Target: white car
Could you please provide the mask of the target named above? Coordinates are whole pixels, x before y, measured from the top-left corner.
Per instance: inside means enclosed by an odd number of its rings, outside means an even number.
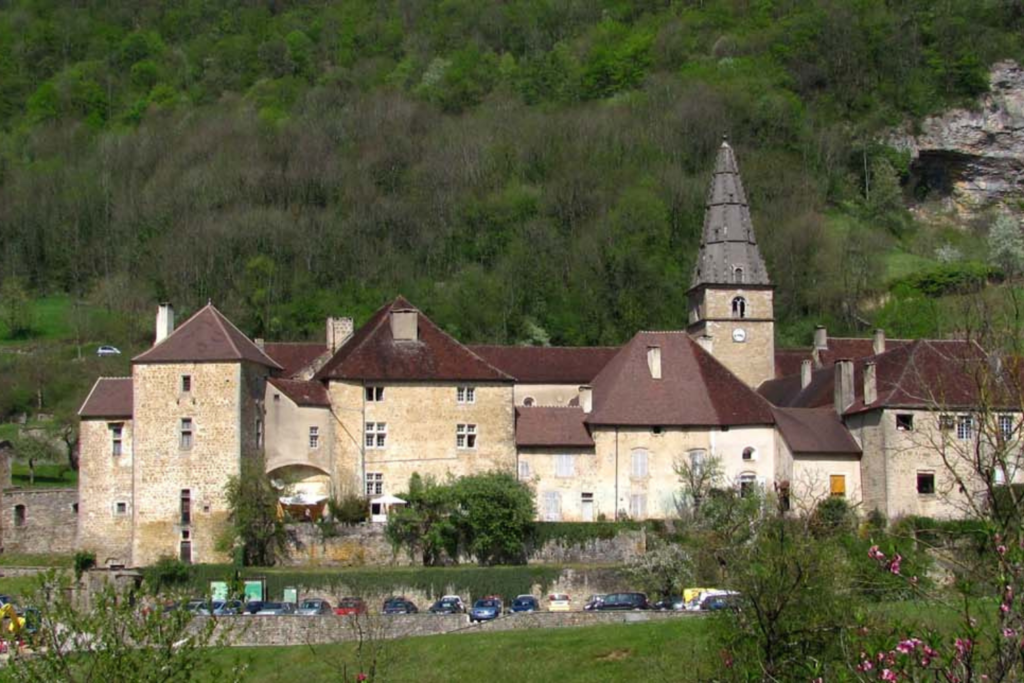
[[[571,603],[570,596],[567,594],[557,593],[549,595],[548,602],[548,610],[554,612],[571,611]]]
[[[110,356],[117,356],[122,354],[119,349],[113,346],[105,345],[101,346],[97,349],[97,356],[103,357]]]

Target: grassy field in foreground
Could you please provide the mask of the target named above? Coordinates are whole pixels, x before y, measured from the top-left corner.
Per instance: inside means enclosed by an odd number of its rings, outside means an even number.
[[[387,681],[428,683],[446,681],[485,680],[492,683],[529,681],[588,682],[611,681],[665,681],[696,680],[699,676],[692,663],[708,659],[703,652],[707,642],[708,624],[705,619],[682,619],[670,621],[564,629],[552,629],[411,638],[387,645]],[[220,651],[214,662],[221,672],[236,662],[248,664],[244,680],[259,682],[341,680],[341,666],[355,664],[353,644],[336,644],[315,647],[252,648]],[[349,668],[349,677],[358,670]]]

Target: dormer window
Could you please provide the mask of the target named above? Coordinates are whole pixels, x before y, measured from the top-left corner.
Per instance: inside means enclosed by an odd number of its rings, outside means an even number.
[[[746,312],[746,300],[742,297],[735,297],[732,301],[732,316],[735,318],[745,318]]]
[[[735,267],[733,270],[733,282],[737,284],[742,284],[744,281],[744,272],[742,267]]]

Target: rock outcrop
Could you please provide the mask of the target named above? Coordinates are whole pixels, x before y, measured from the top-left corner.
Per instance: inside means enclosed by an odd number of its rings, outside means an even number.
[[[891,135],[888,144],[910,152],[912,159],[910,182],[913,196],[926,201],[940,200],[942,206],[967,218],[993,206],[1002,206],[1019,214],[1024,203],[1024,70],[1015,61],[1003,61],[993,65],[990,75],[990,92],[981,97],[973,109],[956,109],[925,119],[916,135],[907,128]]]

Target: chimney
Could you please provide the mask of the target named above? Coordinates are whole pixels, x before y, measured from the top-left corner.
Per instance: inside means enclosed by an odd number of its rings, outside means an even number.
[[[812,368],[813,362],[809,359],[802,360],[800,375],[801,390],[805,388],[811,383],[812,375]]]
[[[710,354],[713,353],[713,336],[705,334],[701,336],[697,339],[698,344],[707,352]]]
[[[592,387],[589,385],[583,385],[579,387],[579,403],[584,413],[589,414],[592,410]]]
[[[815,326],[814,337],[814,349],[819,350],[824,350],[828,348],[828,336],[826,327],[821,325]]]
[[[161,342],[173,333],[175,324],[173,305],[167,302],[163,302],[158,305],[158,311],[156,319],[156,333],[154,345],[161,343]]]
[[[878,355],[884,353],[886,349],[886,341],[884,329],[879,328],[874,331],[872,344],[873,354]]]
[[[413,309],[393,309],[390,314],[390,320],[392,336],[395,341],[418,341],[418,312]]]
[[[854,368],[853,361],[849,359],[842,359],[835,362],[834,391],[834,406],[837,414],[841,415],[854,403]]]
[[[864,369],[864,374],[863,399],[865,405],[874,403],[877,399],[877,378],[876,363],[873,361],[866,361]]]
[[[329,352],[333,354],[352,336],[354,328],[353,319],[349,317],[328,317],[326,320],[326,342]]]
[[[265,351],[265,340],[262,338],[255,338],[253,341],[256,347],[262,351]]]
[[[647,362],[652,379],[661,379],[662,377],[661,350],[659,346],[647,346]]]

